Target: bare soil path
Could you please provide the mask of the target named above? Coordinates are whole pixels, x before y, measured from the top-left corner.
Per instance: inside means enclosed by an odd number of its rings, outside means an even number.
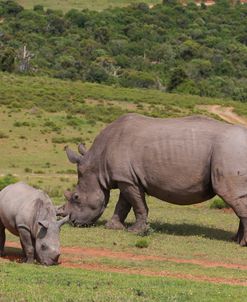
[[[152,255],[145,255],[113,251],[109,249],[93,248],[69,247],[61,247],[62,256],[60,260],[60,265],[69,268],[75,268],[107,272],[113,272],[127,274],[136,274],[146,276],[166,277],[187,280],[215,283],[233,285],[247,286],[247,281],[231,278],[213,277],[202,275],[197,275],[178,272],[164,271],[156,271],[145,268],[130,268],[114,266],[107,264],[96,263],[92,261],[88,263],[89,257],[98,257],[120,259],[124,260],[145,261],[149,260],[156,261],[163,261],[179,263],[185,263],[192,264],[204,267],[222,267],[228,269],[234,269],[247,270],[247,266],[239,264],[232,264],[220,262],[212,262],[201,259],[187,259],[171,258]],[[16,248],[19,250],[10,250],[4,258],[4,261],[11,261],[22,262],[22,254],[20,244],[13,242],[6,242],[6,246],[9,248]],[[87,262],[82,262],[87,258]]]
[[[247,118],[240,116],[234,112],[233,111],[234,108],[232,107],[223,107],[219,105],[199,105],[198,108],[201,109],[207,110],[209,112],[219,116],[220,117],[224,120],[230,123],[234,124],[238,124],[242,125],[247,126]]]

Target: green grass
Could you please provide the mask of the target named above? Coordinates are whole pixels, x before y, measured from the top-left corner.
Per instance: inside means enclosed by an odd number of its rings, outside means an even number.
[[[114,7],[118,7],[127,6],[131,4],[142,2],[142,3],[146,3],[152,5],[157,4],[162,2],[159,0],[141,0],[143,1],[135,0],[102,0],[90,1],[80,0],[76,1],[70,0],[69,1],[63,0],[58,1],[38,0],[31,1],[29,0],[18,0],[17,2],[26,8],[33,8],[34,5],[40,4],[44,6],[45,8],[49,8],[57,10],[67,11],[73,8],[76,9],[80,10],[87,9],[99,11],[107,8]]]
[[[0,282],[0,300],[4,302],[7,301],[26,301],[30,302],[47,301],[64,301],[68,302],[73,301],[95,301],[99,302],[116,301],[130,302],[139,301],[182,301],[208,301],[244,301],[247,293],[247,288],[242,288],[238,286],[219,285],[206,283],[195,282],[165,278],[151,277],[140,277],[136,275],[127,275],[112,273],[107,273],[84,271],[76,269],[69,269],[54,267],[48,269],[43,267],[30,265],[20,265],[12,263],[0,266],[1,277]]]
[[[80,139],[89,147],[96,136],[105,125],[122,114],[128,112],[137,112],[154,116],[164,117],[181,116],[200,113],[209,114],[205,111],[196,109],[196,105],[205,104],[219,104],[233,107],[241,114],[247,115],[246,104],[218,99],[203,98],[192,96],[168,94],[153,90],[126,89],[86,83],[65,81],[40,77],[26,77],[0,73],[0,107],[1,133],[0,137],[1,155],[0,169],[1,179],[8,174],[12,174],[18,179],[43,189],[51,196],[56,205],[64,202],[63,192],[74,185],[77,179],[76,167],[68,162],[63,148],[66,143],[76,150],[76,144]],[[119,192],[114,190],[108,207],[95,227],[81,229],[64,226],[61,233],[61,245],[66,246],[75,246],[89,248],[108,249],[118,252],[130,252],[136,254],[161,256],[166,258],[195,259],[247,265],[247,250],[229,240],[238,228],[238,219],[233,213],[210,209],[210,201],[202,204],[183,207],[173,205],[148,197],[150,229],[146,238],[123,231],[106,230],[103,225],[111,217]],[[246,288],[157,277],[132,276],[108,273],[88,272],[83,270],[58,267],[46,268],[39,266],[7,263],[0,260],[0,301],[200,301],[231,301],[244,301],[246,294]],[[74,259],[75,263],[92,263],[113,267],[154,271],[159,272],[163,270],[173,273],[188,274],[195,276],[208,276],[212,278],[227,278],[241,280],[246,280],[247,272],[217,267],[211,268],[186,263],[180,264],[169,261],[136,261],[120,259],[87,257],[79,254],[79,259]],[[7,233],[7,240],[19,242],[18,238]],[[134,216],[132,212],[127,220],[128,225],[134,222]]]

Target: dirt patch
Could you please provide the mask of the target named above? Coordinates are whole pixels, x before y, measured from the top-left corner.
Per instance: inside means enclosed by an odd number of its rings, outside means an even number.
[[[247,126],[247,119],[244,117],[242,117],[237,114],[233,112],[234,107],[223,107],[219,105],[198,105],[197,108],[209,111],[209,112],[219,116],[220,117],[224,120],[230,123],[234,124],[238,124],[242,125]]]
[[[72,268],[76,268],[106,272],[113,272],[127,274],[134,274],[146,276],[167,277],[187,280],[235,285],[247,286],[247,281],[230,278],[219,278],[200,275],[184,274],[179,272],[159,271],[153,271],[142,267],[141,269],[134,268],[116,267],[118,266],[106,265],[97,263],[83,263],[83,258],[87,258],[87,262],[89,257],[101,257],[137,261],[146,261],[150,260],[155,261],[165,261],[169,262],[193,264],[205,267],[221,267],[229,269],[234,269],[247,270],[247,265],[223,263],[224,262],[212,262],[201,259],[191,259],[171,258],[152,255],[135,254],[126,252],[113,251],[108,249],[94,248],[68,247],[61,247],[62,256],[60,260],[60,265],[63,267]],[[13,242],[6,242],[7,250],[7,256],[4,257],[4,261],[9,261],[22,262],[23,258],[22,253],[20,248],[20,244]],[[15,250],[11,250],[11,248],[15,248]]]
[[[177,273],[166,271],[160,271],[156,272],[149,270],[141,268],[140,269],[120,268],[107,265],[97,264],[75,264],[68,260],[61,263],[61,266],[69,268],[79,268],[87,270],[91,270],[105,272],[109,272],[127,274],[132,274],[145,276],[160,277],[164,277],[180,279],[194,281],[206,282],[220,284],[247,286],[247,281],[243,281],[236,279],[219,278],[200,275],[195,276],[190,274]]]
[[[193,264],[198,265],[204,267],[221,267],[230,269],[234,269],[247,270],[247,265],[235,264],[226,263],[220,262],[212,262],[201,259],[188,259],[174,258],[158,256],[150,255],[143,255],[124,252],[117,252],[107,249],[87,248],[71,247],[62,247],[62,254],[77,255],[84,257],[102,257],[111,258],[134,261],[164,261],[178,263]]]

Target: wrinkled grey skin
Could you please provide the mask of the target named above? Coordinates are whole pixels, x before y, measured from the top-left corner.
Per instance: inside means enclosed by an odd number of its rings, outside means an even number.
[[[13,234],[20,237],[20,241],[26,258],[26,262],[31,263],[33,262],[35,258],[42,264],[47,265],[57,264],[60,254],[59,230],[62,224],[68,221],[68,216],[58,222],[56,219],[56,212],[54,207],[47,194],[24,183],[20,182],[6,187],[0,192],[0,256],[4,256],[5,234],[5,227]]]
[[[247,246],[247,129],[241,126],[231,125],[208,118],[199,116],[169,119],[150,118],[135,114],[127,114],[110,124],[98,135],[88,153],[83,146],[79,146],[80,155],[66,147],[67,154],[70,161],[77,164],[78,170],[78,183],[74,192],[64,192],[68,202],[59,209],[61,215],[70,214],[72,222],[78,225],[90,224],[96,221],[103,212],[109,199],[110,189],[119,188],[120,194],[113,216],[106,227],[118,229],[124,228],[124,222],[132,206],[137,220],[134,225],[130,227],[131,231],[139,232],[145,230],[148,213],[148,209],[145,199],[145,193],[174,204],[185,205],[200,203],[211,198],[217,194],[224,199],[227,204],[231,206],[240,220],[239,229],[234,239],[243,246]]]

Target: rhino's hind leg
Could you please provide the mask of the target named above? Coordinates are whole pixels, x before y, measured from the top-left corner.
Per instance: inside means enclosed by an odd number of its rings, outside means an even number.
[[[0,222],[0,257],[3,257],[5,255],[4,253],[5,239],[6,241],[5,229],[4,225]]]
[[[145,198],[145,194],[143,190],[139,187],[123,183],[122,182],[119,186],[121,193],[133,208],[134,213],[135,215],[136,221],[132,226],[127,229],[132,232],[139,233],[143,232],[147,230],[147,223],[148,209]]]
[[[124,222],[127,216],[131,209],[131,207],[130,203],[126,200],[121,192],[120,193],[119,199],[118,201],[115,208],[114,213],[111,219],[106,223],[106,227],[110,229],[124,229],[125,227]]]

